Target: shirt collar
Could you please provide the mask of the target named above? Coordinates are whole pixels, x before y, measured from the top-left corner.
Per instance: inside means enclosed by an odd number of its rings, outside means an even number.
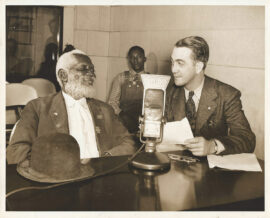
[[[145,72],[145,70],[143,70],[138,73],[131,68],[130,67],[130,71],[129,69],[131,75],[134,76],[137,74],[144,74]]]
[[[79,104],[83,106],[84,108],[87,104],[86,103],[86,99],[85,97],[78,100],[76,100],[72,97],[63,91],[62,92],[66,105],[68,106],[66,107],[74,107],[75,104]]]
[[[194,94],[197,99],[199,100],[201,96],[201,93],[203,88],[205,77],[204,77],[200,85],[194,90]],[[184,86],[186,101],[188,98],[189,94],[189,90],[187,90]]]

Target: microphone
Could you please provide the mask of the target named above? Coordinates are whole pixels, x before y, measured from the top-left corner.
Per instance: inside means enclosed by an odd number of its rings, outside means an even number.
[[[163,128],[165,121],[164,115],[165,109],[166,89],[168,84],[170,80],[170,76],[166,75],[160,75],[142,74],[141,77],[144,88],[143,101],[142,111],[142,115],[139,119],[140,137],[140,141],[145,144],[145,151],[137,155],[131,162],[132,165],[137,168],[149,170],[161,170],[166,169],[170,167],[170,161],[168,157],[164,154],[156,152],[156,144],[161,142],[163,137]]]
[[[164,93],[162,90],[154,89],[147,89],[145,93],[143,112],[144,117],[143,118],[141,123],[145,125],[144,126],[142,125],[143,129],[140,131],[142,132],[144,137],[147,137],[160,138],[161,134],[161,129],[163,114],[163,103]]]

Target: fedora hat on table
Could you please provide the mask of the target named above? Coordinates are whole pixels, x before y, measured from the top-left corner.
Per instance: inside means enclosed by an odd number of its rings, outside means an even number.
[[[52,134],[44,135],[37,138],[33,141],[30,161],[28,160],[26,160],[17,165],[17,172],[24,177],[31,180],[39,182],[48,183],[58,183],[62,182],[73,181],[86,178],[94,174],[94,169],[90,165],[90,163],[86,164],[81,164],[80,157],[80,150],[79,146],[77,142],[71,135],[60,133],[54,133]],[[29,161],[29,165],[25,163]]]

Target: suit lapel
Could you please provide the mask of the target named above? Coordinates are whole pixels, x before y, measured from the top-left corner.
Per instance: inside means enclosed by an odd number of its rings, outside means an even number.
[[[183,87],[176,87],[173,93],[172,106],[171,104],[172,109],[172,113],[174,117],[173,116],[172,120],[182,120],[185,116],[185,95]]]
[[[55,97],[52,102],[52,104],[49,113],[54,123],[58,133],[69,133],[68,120],[67,111],[64,99],[61,91]]]
[[[196,132],[198,132],[207,121],[210,116],[215,110],[217,106],[217,104],[215,100],[217,96],[217,94],[215,90],[215,81],[212,79],[206,76],[205,77],[204,85],[203,87],[201,95],[197,112],[196,125]]]

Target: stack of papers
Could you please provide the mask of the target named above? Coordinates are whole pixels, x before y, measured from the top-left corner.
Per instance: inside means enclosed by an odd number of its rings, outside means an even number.
[[[163,152],[180,150],[184,150],[186,148],[182,145],[186,144],[183,142],[187,139],[193,138],[193,134],[189,123],[186,117],[180,121],[168,122],[164,125],[163,136],[163,141],[159,144],[158,144],[156,148],[158,152]]]
[[[207,156],[209,167],[210,168],[218,167],[221,168],[232,170],[254,171],[258,171],[261,172],[262,170],[259,164],[255,154],[251,153],[240,153],[242,154],[223,155],[224,156],[213,155],[209,155]]]

